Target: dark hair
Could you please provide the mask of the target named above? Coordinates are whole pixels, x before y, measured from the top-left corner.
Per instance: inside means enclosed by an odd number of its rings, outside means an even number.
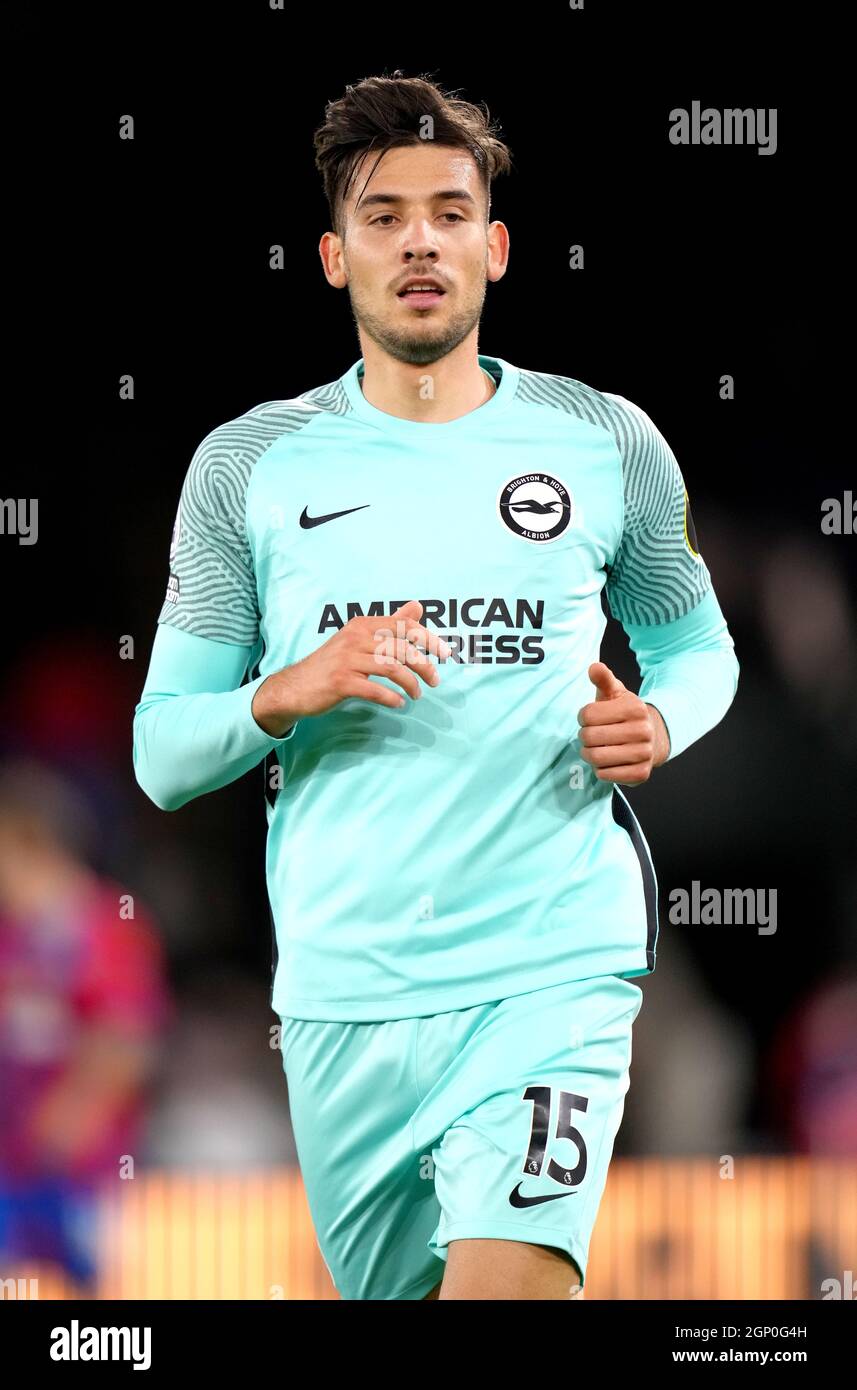
[[[315,164],[322,177],[334,232],[344,236],[343,208],[353,176],[369,151],[377,149],[379,160],[388,148],[426,143],[422,129],[426,116],[432,119],[432,140],[437,145],[467,149],[477,164],[486,197],[486,208],[490,212],[491,182],[499,174],[511,171],[512,154],[491,122],[488,111],[445,92],[426,76],[405,77],[399,68],[390,76],[372,76],[347,87],[343,96],[326,104],[324,121],[314,134]]]

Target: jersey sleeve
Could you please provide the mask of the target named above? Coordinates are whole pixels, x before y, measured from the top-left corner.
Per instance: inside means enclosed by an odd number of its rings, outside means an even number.
[[[199,445],[188,468],[181,491],[170,545],[168,586],[158,620],[199,637],[251,647],[258,639],[260,618],[254,566],[245,523],[247,490],[253,458],[243,446],[239,420],[216,427]]]
[[[167,624],[158,623],[144,689],[135,710],[133,728],[133,763],[137,783],[161,810],[176,810],[192,799],[225,786],[258,765],[269,752],[293,738],[298,720],[279,738],[269,735],[256,721],[251,709],[255,692],[268,676],[260,674],[245,684],[240,684],[257,649],[198,637]]]
[[[669,761],[721,721],[734,699],[740,672],[733,641],[713,588],[711,575],[700,553],[685,482],[674,453],[646,413],[623,397],[609,396],[617,408],[614,427],[623,463],[623,524],[619,545],[607,574],[606,591],[611,614],[622,623],[642,676],[639,697],[659,710],[670,738]]]
[[[614,428],[622,461],[623,489],[623,521],[619,546],[607,571],[606,594],[612,616],[639,626],[669,622],[690,613],[711,589],[711,576],[698,548],[687,489],[675,455],[648,415],[627,399],[604,392],[616,405]]]
[[[664,721],[670,741],[669,762],[723,719],[733,701],[737,690],[740,668],[734,650],[734,642],[713,589],[708,592],[692,611],[677,619],[654,625],[623,624],[642,676],[642,682],[638,694],[642,700],[658,709]]]

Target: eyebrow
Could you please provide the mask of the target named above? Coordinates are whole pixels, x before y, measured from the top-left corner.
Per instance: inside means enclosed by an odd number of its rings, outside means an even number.
[[[466,202],[477,207],[476,201],[466,189],[451,189],[436,192],[430,195],[432,201],[453,201]],[[405,200],[401,195],[380,193],[374,193],[360,200],[360,209],[375,205],[399,204]]]

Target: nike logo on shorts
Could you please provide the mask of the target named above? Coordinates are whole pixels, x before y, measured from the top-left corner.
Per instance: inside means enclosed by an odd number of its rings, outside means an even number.
[[[575,1192],[561,1192],[545,1195],[530,1197],[525,1197],[520,1194],[520,1181],[509,1195],[509,1201],[512,1206],[518,1208],[525,1208],[576,1194]]]

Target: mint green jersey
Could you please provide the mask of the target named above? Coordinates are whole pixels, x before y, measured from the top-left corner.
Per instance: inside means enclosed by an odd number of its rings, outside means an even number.
[[[675,755],[720,718],[735,694],[738,669],[732,642],[696,542],[683,476],[666,440],[639,406],[566,377],[518,368],[501,358],[479,355],[498,387],[487,403],[448,423],[420,423],[372,407],[361,392],[362,358],[339,379],[288,400],[266,402],[215,428],[198,447],[185,477],[171,547],[169,584],[158,625],[175,629],[174,660],[180,660],[182,635],[238,649],[248,701],[266,676],[309,655],[357,614],[385,618],[409,598],[423,603],[422,623],[444,636],[453,656],[436,664],[441,682],[400,710],[350,697],[322,716],[304,717],[281,739],[270,738],[241,708],[242,769],[264,764],[267,825],[267,883],[277,944],[272,1006],[279,1015],[326,1020],[381,1020],[439,1013],[596,975],[638,976],[654,970],[658,927],[656,878],[645,840],[625,794],[580,758],[578,711],[596,696],[587,669],[597,659],[607,618],[601,595],[627,631],[644,677],[640,695],[661,710]],[[184,761],[199,739],[197,764],[223,753],[241,695],[218,694],[197,679],[185,708]],[[182,729],[146,738],[147,697],[166,683],[151,672],[136,717],[135,765],[144,786],[149,763],[169,779],[172,747]],[[158,803],[173,807],[222,782],[198,765],[196,779]],[[373,676],[401,695],[398,683]]]

